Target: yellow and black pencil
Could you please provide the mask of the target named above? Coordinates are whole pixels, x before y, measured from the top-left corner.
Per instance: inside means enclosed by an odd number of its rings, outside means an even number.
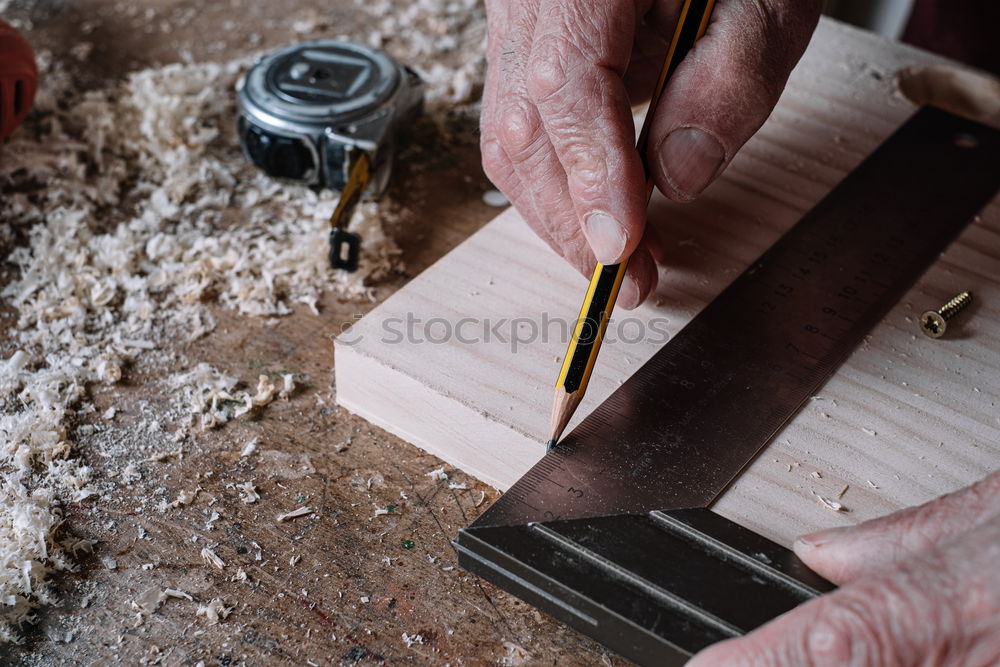
[[[606,329],[626,271],[628,259],[617,264],[597,264],[568,347],[556,386],[552,410],[550,436],[547,449],[552,448],[561,436],[584,395],[596,361]],[[637,144],[637,150],[644,166],[647,205],[654,186],[647,156],[649,134],[656,108],[667,82],[683,59],[706,30],[714,5],[714,0],[685,0],[658,80],[649,104]]]

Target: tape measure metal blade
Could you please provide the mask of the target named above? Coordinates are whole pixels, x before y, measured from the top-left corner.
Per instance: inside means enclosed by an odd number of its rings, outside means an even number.
[[[708,506],[819,387],[963,228],[993,198],[1000,186],[1000,132],[934,108],[923,108],[912,117],[799,222],[495,503],[474,525],[514,525],[532,522]]]

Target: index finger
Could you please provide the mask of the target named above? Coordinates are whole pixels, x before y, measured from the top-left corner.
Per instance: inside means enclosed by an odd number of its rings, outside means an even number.
[[[566,173],[569,192],[576,213],[598,261],[609,264],[621,261],[633,252],[641,239],[646,219],[644,172],[636,149],[631,110],[623,79],[631,52],[638,15],[636,3],[606,0],[585,3],[543,0],[539,12],[535,35],[527,71],[527,92],[536,106],[554,150]]]

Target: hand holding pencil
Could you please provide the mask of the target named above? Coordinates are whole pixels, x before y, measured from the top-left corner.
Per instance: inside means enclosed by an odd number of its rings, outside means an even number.
[[[588,278],[597,260],[611,265],[631,256],[618,302],[624,308],[634,308],[650,294],[657,284],[657,262],[665,259],[657,242],[645,233],[646,212],[644,167],[637,154],[631,107],[650,98],[684,4],[682,0],[486,0],[489,38],[482,119],[482,150],[485,171],[540,237]],[[714,179],[768,116],[790,72],[808,42],[822,3],[818,0],[717,0],[706,36],[672,76],[655,113],[649,137],[649,166],[656,186],[674,201],[691,201]]]
[[[490,64],[484,98],[482,150],[488,175],[505,191],[540,236],[585,272],[592,268],[591,281],[557,381],[551,417],[549,448],[558,440],[585,393],[610,316],[621,291],[624,308],[634,308],[654,290],[658,279],[654,259],[664,259],[657,240],[646,228],[646,209],[654,184],[675,201],[692,201],[723,169],[733,154],[760,125],[776,102],[790,70],[803,51],[819,14],[819,2],[754,3],[720,0],[719,37],[688,63],[688,56],[708,29],[716,0],[684,0],[677,2],[601,2],[584,4],[542,1],[517,3],[493,2],[487,5],[491,31],[489,48]],[[645,119],[635,150],[631,146],[630,98],[625,86],[647,79],[651,53],[661,53]],[[672,36],[658,52],[648,32],[664,25],[665,16],[672,16]],[[758,89],[749,91],[746,78],[756,67],[773,75]],[[719,66],[748,66],[733,82]],[[701,114],[682,121],[701,105]],[[527,62],[518,59],[529,44]],[[796,28],[784,36],[782,27]],[[774,48],[779,37],[786,46]]]

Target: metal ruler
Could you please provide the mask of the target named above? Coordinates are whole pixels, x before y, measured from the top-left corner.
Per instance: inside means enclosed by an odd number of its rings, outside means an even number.
[[[456,540],[461,565],[504,587],[636,661],[663,664],[682,661],[711,642],[745,633],[830,587],[783,548],[705,509],[816,391],[1000,188],[1000,132],[934,108],[923,108],[912,117],[510,489]]]

